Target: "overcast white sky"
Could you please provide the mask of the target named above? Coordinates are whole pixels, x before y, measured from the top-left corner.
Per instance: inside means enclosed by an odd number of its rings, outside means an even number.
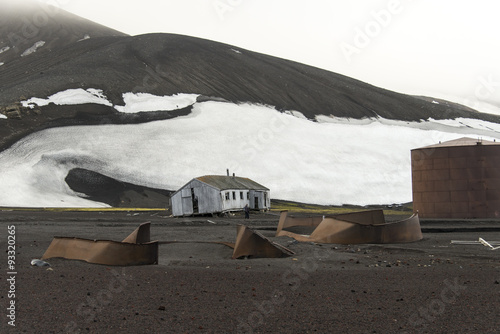
[[[500,1],[494,0],[269,0],[40,0],[63,8],[78,15],[132,35],[156,32],[176,33],[200,37],[231,44],[244,48],[312,65],[356,78],[378,86],[405,93],[433,95],[437,97],[452,98],[459,102],[478,97],[484,102],[493,102],[500,107]]]

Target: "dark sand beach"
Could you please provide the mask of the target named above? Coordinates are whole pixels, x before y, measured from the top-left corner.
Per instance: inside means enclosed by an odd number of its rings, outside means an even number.
[[[354,333],[498,333],[500,326],[498,311],[500,304],[500,250],[493,251],[482,245],[452,245],[450,240],[476,240],[480,237],[492,241],[500,241],[500,230],[497,222],[422,222],[424,239],[418,242],[403,244],[348,245],[299,243],[288,237],[275,238],[274,233],[278,220],[277,214],[254,214],[249,221],[238,215],[224,218],[207,217],[169,218],[162,211],[139,212],[79,212],[1,211],[2,249],[6,249],[8,226],[15,226],[16,252],[15,298],[8,298],[9,287],[6,279],[2,279],[1,305],[4,311],[1,332],[40,333]],[[42,256],[54,236],[73,236],[92,239],[122,240],[141,223],[151,221],[151,239],[162,241],[225,241],[234,242],[237,224],[244,223],[296,253],[291,258],[231,260],[232,249],[220,244],[190,242],[159,245],[159,265],[123,267],[97,265],[75,260],[49,259],[50,268],[30,266],[31,260]],[[7,325],[9,300],[15,300],[15,327]],[[8,273],[6,252],[0,267],[4,278]]]

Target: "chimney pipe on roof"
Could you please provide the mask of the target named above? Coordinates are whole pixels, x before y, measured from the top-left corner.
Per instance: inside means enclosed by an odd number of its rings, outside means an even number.
[[[227,169],[227,176],[230,176],[229,171],[229,169]]]

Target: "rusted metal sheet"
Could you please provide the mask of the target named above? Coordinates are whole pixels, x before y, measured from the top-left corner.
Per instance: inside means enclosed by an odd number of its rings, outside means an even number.
[[[229,247],[233,249],[232,259],[237,259],[245,257],[258,258],[276,258],[285,257],[294,254],[294,252],[270,240],[262,234],[243,225],[237,225],[236,243],[217,241],[201,241],[191,240],[177,241],[179,240],[171,241],[160,241],[159,244],[188,243],[198,243],[221,244]]]
[[[145,222],[147,223],[143,223],[135,230],[128,236],[121,242],[128,243],[139,244],[146,243],[150,242],[150,222]]]
[[[276,233],[276,236],[279,236],[279,232],[283,229],[288,227],[299,226],[306,226],[315,227],[319,225],[323,219],[323,216],[301,217],[296,217],[288,216],[287,211],[281,211],[280,217]]]
[[[124,266],[158,264],[158,241],[150,242],[150,223],[141,224],[134,232],[133,232],[121,242],[106,240],[94,240],[70,237],[55,237],[42,257],[42,259],[57,258],[61,258],[84,261],[97,264]]]
[[[119,242],[107,240],[92,240],[79,238],[63,237],[55,237],[42,257],[42,259],[57,258],[62,258],[74,260],[80,260],[96,264],[124,266],[158,264],[158,242],[153,242],[142,244],[136,244]]]
[[[292,251],[278,244],[271,241],[260,233],[249,228],[243,225],[237,225],[237,235],[232,258],[235,259],[245,257],[272,258],[278,258],[288,256],[294,254]]]
[[[306,218],[292,220],[292,222],[287,223],[288,217],[288,213],[285,211],[281,213],[279,226],[276,235],[279,236],[289,236],[299,241],[306,242],[349,244],[374,243],[398,243],[418,241],[422,239],[422,235],[418,215],[414,215],[405,220],[389,223],[386,222],[382,210],[367,211],[327,216],[322,217],[321,221],[309,236],[302,235],[284,230],[282,226],[290,227],[295,226],[312,226],[302,224],[308,222]],[[300,225],[292,225],[296,223]]]
[[[411,150],[412,168],[413,206],[421,218],[500,218],[500,158],[500,143],[469,138],[462,138],[455,140],[417,149]]]

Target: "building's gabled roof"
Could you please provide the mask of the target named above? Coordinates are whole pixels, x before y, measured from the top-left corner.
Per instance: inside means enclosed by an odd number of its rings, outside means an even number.
[[[199,177],[195,179],[200,181],[216,188],[220,190],[235,189],[263,190],[269,190],[269,189],[254,181],[248,178],[232,176],[208,175]]]
[[[487,145],[499,145],[500,143],[486,140],[470,138],[468,137],[464,137],[462,138],[461,138],[444,142],[439,142],[438,144],[422,147],[422,149],[433,148],[447,147],[462,146],[466,146]]]

